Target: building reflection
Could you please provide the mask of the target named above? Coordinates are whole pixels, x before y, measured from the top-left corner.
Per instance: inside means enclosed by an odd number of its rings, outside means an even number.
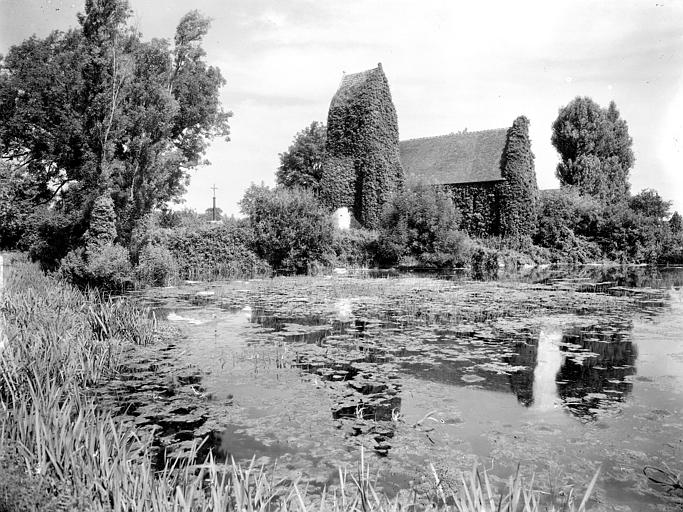
[[[509,334],[502,334],[498,340],[489,340],[485,345],[497,344],[498,351],[505,345],[512,350],[503,359],[510,370],[504,373],[493,370],[482,371],[480,366],[475,369],[464,351],[461,357],[443,358],[435,357],[433,362],[415,362],[405,361],[402,365],[404,370],[421,379],[459,386],[475,386],[486,390],[513,393],[521,404],[539,411],[548,411],[562,406],[575,415],[589,419],[597,414],[599,410],[618,406],[632,390],[632,384],[627,377],[636,373],[637,350],[631,340],[631,325],[611,325],[562,328],[556,325],[544,326],[540,330],[517,333],[513,337]],[[466,375],[477,374],[478,379],[467,380]]]
[[[565,360],[560,368],[556,378],[560,399],[573,414],[583,417],[595,416],[599,410],[617,405],[632,391],[632,383],[625,378],[636,373],[637,350],[631,339],[630,326],[596,326],[571,329],[564,333],[562,341],[562,349]]]

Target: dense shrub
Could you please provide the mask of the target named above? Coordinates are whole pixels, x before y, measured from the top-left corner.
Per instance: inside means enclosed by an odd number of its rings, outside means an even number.
[[[248,224],[253,233],[252,246],[257,254],[268,262],[273,268],[287,272],[306,273],[314,266],[328,264],[332,253],[334,225],[329,214],[319,203],[313,193],[307,190],[278,188],[273,190],[263,185],[259,186],[252,185],[246,192],[240,204],[244,214],[248,216]]]
[[[470,261],[471,269],[471,278],[478,280],[492,280],[497,278],[499,269],[499,255],[498,251],[484,247],[479,247],[473,251]]]
[[[600,248],[593,240],[597,232],[597,225],[603,214],[603,207],[594,199],[589,196],[581,196],[576,189],[564,188],[557,190],[545,190],[540,195],[537,230],[533,236],[534,243],[550,250],[550,258],[554,261],[570,261],[580,263],[598,260],[602,257]]]
[[[152,245],[150,244],[143,247],[138,256],[138,265],[136,269],[136,276],[139,282],[154,286],[167,286],[177,274],[177,264],[171,252],[167,247],[160,245]]]
[[[106,290],[124,290],[130,287],[132,283],[132,269],[127,249],[117,244],[107,244],[109,245],[100,246],[98,251],[89,252],[87,256],[87,267],[89,284],[95,287]]]
[[[73,244],[73,220],[70,216],[64,215],[58,211],[46,208],[38,208],[30,217],[22,245],[28,248],[29,255],[32,261],[39,262],[42,269],[52,271],[58,268],[61,260],[67,253]]]
[[[206,224],[199,228],[161,231],[154,236],[158,244],[164,243],[176,263],[179,277],[185,279],[196,279],[207,280],[266,275],[270,273],[270,266],[252,250],[253,236],[247,223],[242,221],[229,221],[218,225]]]
[[[606,257],[611,260],[627,263],[657,263],[665,248],[664,244],[668,241],[669,228],[664,223],[652,217],[648,217],[632,210],[623,204],[618,204],[607,209],[597,228],[596,240]]]
[[[423,265],[439,267],[449,267],[461,265],[468,259],[468,237],[458,230],[460,217],[448,193],[441,188],[422,183],[412,183],[404,190],[394,195],[386,206],[383,212],[380,235],[378,241],[377,256],[380,264],[389,265],[399,263],[402,258],[411,258]]]
[[[81,288],[89,287],[96,288],[106,291],[121,291],[129,288],[132,284],[132,267],[127,249],[116,244],[100,245],[95,252],[80,248],[70,251],[61,261],[59,269],[59,275],[73,284]]]
[[[347,230],[337,230],[334,235],[333,242],[334,259],[333,264],[337,266],[346,267],[368,267],[373,266],[376,260],[378,237],[378,232],[361,229],[351,229]]]

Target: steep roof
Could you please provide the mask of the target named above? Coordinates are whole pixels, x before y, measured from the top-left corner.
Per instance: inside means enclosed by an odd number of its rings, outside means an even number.
[[[349,74],[344,74],[338,89],[333,98],[331,104],[331,108],[342,105],[347,104],[350,98],[354,97],[358,89],[363,86],[373,74],[382,73],[382,68],[380,63],[378,67],[360,72]]]
[[[400,158],[406,177],[416,177],[437,184],[459,184],[502,180],[500,164],[507,136],[507,128],[489,130],[407,140],[400,142]]]

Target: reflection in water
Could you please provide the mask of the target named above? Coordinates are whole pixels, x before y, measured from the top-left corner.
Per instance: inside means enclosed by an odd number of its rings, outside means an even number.
[[[560,343],[562,339],[562,332],[558,327],[542,329],[539,335],[537,362],[533,372],[533,408],[540,410],[550,410],[558,406],[558,394],[556,381],[556,377],[563,361],[563,357],[560,348]]]
[[[534,371],[537,361],[538,347],[538,336],[533,332],[528,332],[525,340],[516,342],[514,348],[515,354],[504,359],[507,363],[517,368],[517,371],[511,372],[508,377],[509,387],[516,396],[518,401],[525,406],[529,406],[533,403],[534,399],[533,393],[535,376]],[[505,387],[505,382],[503,382],[503,387]]]
[[[557,376],[560,396],[570,411],[578,416],[587,417],[595,416],[598,409],[613,406],[623,401],[626,395],[632,391],[632,384],[624,379],[628,376],[636,374],[635,366],[637,351],[630,338],[630,326],[596,326],[594,327],[575,328],[565,333],[562,340],[563,348],[567,357]]]

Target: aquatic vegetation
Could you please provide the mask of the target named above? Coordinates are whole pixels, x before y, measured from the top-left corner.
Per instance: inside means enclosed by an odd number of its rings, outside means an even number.
[[[634,413],[633,428],[643,437],[655,422],[666,433],[676,432],[676,417],[667,409],[633,411],[628,399],[634,387],[652,385],[633,369],[639,356],[632,339],[634,315],[658,315],[672,307],[668,300],[643,306],[637,292],[610,294],[611,284],[589,292],[585,280],[552,279],[528,283],[480,283],[427,278],[372,279],[350,276],[316,279],[306,278],[203,284],[151,290],[133,297],[143,308],[136,317],[129,300],[113,302],[107,313],[94,315],[98,298],[64,294],[68,306],[56,300],[55,282],[27,271],[24,282],[46,290],[65,322],[27,310],[10,322],[14,335],[31,317],[72,330],[42,341],[43,326],[22,338],[42,347],[55,345],[57,357],[36,360],[44,367],[58,360],[65,370],[35,376],[25,358],[34,357],[31,351],[11,351],[16,370],[2,383],[8,397],[16,389],[18,399],[5,400],[0,439],[0,511],[6,490],[24,486],[61,503],[77,503],[93,495],[93,509],[128,510],[215,510],[222,508],[367,510],[412,509],[491,510],[491,503],[506,510],[577,510],[582,499],[571,490],[590,487],[599,502],[611,502],[606,489],[614,489],[615,468],[607,465],[597,483],[588,481],[606,452],[621,468],[647,464],[662,467],[673,460],[669,454],[615,448],[596,444],[613,436],[608,418]],[[567,411],[587,425],[585,435],[575,428],[567,431],[570,450],[599,453],[596,460],[554,459],[547,451],[565,427],[528,421],[547,408]],[[478,446],[468,445],[468,430],[473,428],[472,408],[484,412],[510,406],[510,395],[526,421],[476,432],[491,452],[473,472]],[[661,499],[662,489],[650,487],[640,469],[620,477],[623,490],[637,482],[639,492]],[[567,471],[559,486],[549,483],[543,460],[554,460]],[[62,342],[79,334],[80,357],[62,347]],[[23,311],[16,300],[3,303],[4,314]],[[124,315],[125,307],[134,315],[120,327],[112,317]],[[555,380],[554,364],[562,368],[564,377]],[[133,482],[116,488],[108,481],[114,471],[112,482]],[[355,470],[361,450],[363,471]]]
[[[152,356],[150,341],[157,324],[145,314],[119,302],[105,302],[41,275],[34,266],[22,265],[13,268],[1,309],[8,326],[8,345],[0,356],[3,367],[2,408],[0,415],[0,510],[13,510],[17,507],[44,509],[80,509],[118,511],[217,510],[379,510],[432,507],[453,510],[483,510],[488,505],[473,491],[502,503],[537,503],[537,492],[517,481],[499,498],[487,481],[485,495],[476,471],[464,477],[467,499],[452,493],[453,505],[445,497],[411,494],[388,498],[377,486],[362,455],[357,474],[345,467],[339,470],[339,484],[319,493],[309,493],[305,482],[297,480],[276,481],[270,471],[253,463],[245,467],[233,461],[227,464],[218,463],[211,452],[203,456],[203,444],[194,440],[196,432],[192,430],[205,422],[205,415],[197,412],[196,401],[209,399],[202,392],[198,374],[169,372],[163,358],[131,358],[132,351],[147,351]],[[162,394],[184,397],[145,428],[145,422],[136,422],[129,413],[147,408],[127,385],[139,377],[145,379],[151,374],[160,374],[157,383],[145,382],[142,387],[156,401]],[[186,451],[164,458],[162,467],[156,466],[155,429],[165,429],[164,415],[171,412],[173,428],[184,422],[191,433]],[[117,411],[99,390],[102,382],[107,382],[121,400],[127,400],[126,409]],[[358,408],[360,418],[365,417],[364,407]],[[154,416],[147,411],[145,419]]]

